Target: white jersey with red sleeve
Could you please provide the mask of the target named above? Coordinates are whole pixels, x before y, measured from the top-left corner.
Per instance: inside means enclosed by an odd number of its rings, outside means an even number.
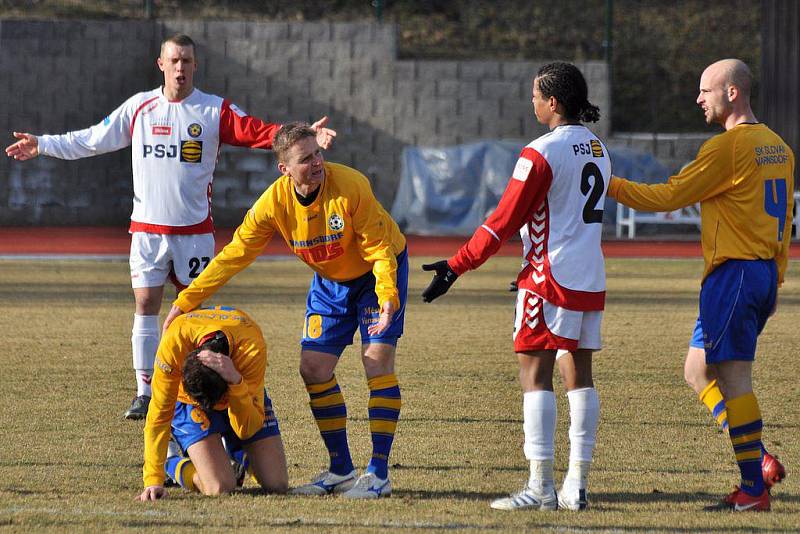
[[[132,146],[133,198],[130,231],[163,234],[196,234],[212,232],[211,205],[211,185],[220,145],[225,144],[271,149],[272,140],[280,125],[267,123],[248,115],[222,97],[204,93],[196,89],[184,100],[173,102],[168,100],[159,89],[137,94],[130,98],[100,123],[89,128],[60,135],[44,135],[39,137],[39,149],[41,154],[66,159],[77,159],[117,150],[128,146]]]
[[[470,239],[448,262],[452,270],[458,274],[477,268],[499,249],[500,245],[518,230],[523,244],[523,266],[517,280],[519,288],[530,290],[556,306],[579,311],[595,311],[604,309],[605,295],[605,274],[601,243],[603,206],[611,173],[611,165],[607,149],[593,133],[582,125],[562,125],[524,147],[508,185],[496,209]]]

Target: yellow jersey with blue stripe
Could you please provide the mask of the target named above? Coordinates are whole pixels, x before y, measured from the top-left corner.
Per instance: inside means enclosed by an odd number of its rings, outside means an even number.
[[[790,245],[794,186],[794,156],[789,146],[764,124],[743,123],[711,138],[701,147],[695,160],[664,184],[641,184],[614,177],[609,185],[609,195],[623,204],[637,209],[651,211],[669,211],[700,202],[701,212],[701,237],[705,266],[703,278],[725,261],[731,259],[775,259],[778,267],[778,282],[783,282],[788,260],[788,250]]]
[[[339,282],[354,280],[371,270],[376,278],[375,290],[380,307],[387,301],[393,302],[397,310],[400,305],[396,284],[397,256],[405,249],[406,241],[395,222],[376,199],[367,178],[356,170],[340,164],[325,162],[325,178],[315,199],[309,206],[304,206],[297,200],[291,177],[282,176],[266,190],[247,213],[243,222],[235,232],[232,241],[218,254],[189,287],[180,293],[174,304],[184,311],[193,309],[212,295],[233,276],[255,260],[276,232],[280,234],[294,254],[322,277]]]
[[[242,381],[238,384],[229,385],[227,393],[214,408],[218,410],[228,409],[231,426],[238,437],[246,439],[262,428],[265,416],[264,403],[265,370],[267,365],[267,349],[260,328],[245,312],[229,307],[220,306],[196,310],[177,317],[162,338],[157,352],[152,383],[152,395],[144,430],[144,465],[143,470],[144,486],[161,485],[164,480],[164,465],[176,401],[194,404],[182,387],[182,369],[186,356],[197,347],[204,336],[220,329],[228,338],[232,362],[242,376]]]

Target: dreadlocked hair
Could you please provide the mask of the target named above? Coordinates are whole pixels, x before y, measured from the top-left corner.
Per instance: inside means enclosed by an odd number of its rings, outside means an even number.
[[[581,122],[597,122],[600,117],[599,108],[588,101],[588,88],[584,77],[580,71],[575,65],[564,62],[554,62],[542,66],[537,73],[538,89],[544,98],[554,97],[564,107],[566,119],[577,120]]]

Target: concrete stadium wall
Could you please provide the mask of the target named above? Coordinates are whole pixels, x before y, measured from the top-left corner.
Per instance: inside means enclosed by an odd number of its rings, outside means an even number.
[[[400,176],[400,154],[406,145],[444,146],[480,139],[504,138],[530,140],[544,132],[532,115],[529,84],[542,61],[421,61],[397,59],[395,26],[368,23],[268,23],[193,21],[0,21],[0,132],[7,132],[4,145],[12,143],[11,132],[60,133],[97,123],[132,94],[159,86],[163,79],[154,62],[163,37],[182,31],[198,42],[197,87],[228,98],[253,115],[272,121],[313,120],[327,114],[339,135],[326,159],[352,165],[370,177],[379,200],[390,209]],[[72,162],[43,158],[21,163],[4,158],[0,162],[0,225],[126,225],[130,214],[132,191],[129,150]],[[272,153],[229,147],[222,149],[213,188],[214,218],[220,226],[235,226],[258,195],[279,175]],[[590,86],[590,99],[603,110],[609,110],[610,97],[607,68],[603,62],[579,63]],[[609,133],[605,118],[592,127],[603,137]]]

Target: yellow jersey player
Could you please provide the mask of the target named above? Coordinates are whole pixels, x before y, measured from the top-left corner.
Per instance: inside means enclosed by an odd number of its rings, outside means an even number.
[[[266,491],[283,493],[289,488],[285,456],[277,420],[265,387],[265,372],[267,364],[267,349],[259,327],[247,314],[235,308],[220,306],[215,308],[198,310],[175,319],[164,334],[158,349],[152,386],[153,394],[144,429],[144,490],[139,497],[143,502],[167,496],[164,487],[165,475],[186,489],[198,491],[206,495],[216,495],[232,491],[238,483],[230,458],[238,460],[238,467],[245,467]]]
[[[699,303],[699,314],[685,364],[686,378],[723,427],[727,427],[741,474],[741,485],[718,506],[739,511],[770,510],[769,488],[785,476],[783,466],[763,449],[761,412],[752,388],[752,369],[757,339],[767,320],[776,311],[778,286],[784,281],[791,233],[794,155],[786,143],[765,125],[757,122],[749,103],[751,80],[750,71],[744,63],[735,59],[725,59],[712,64],[702,73],[697,103],[703,109],[707,123],[720,124],[726,131],[710,139],[701,147],[696,160],[665,184],[647,185],[634,183],[614,177],[609,187],[609,195],[623,204],[642,210],[669,211],[700,202],[701,210],[702,246],[705,264]]]
[[[314,270],[314,277],[309,289],[301,345],[300,371],[310,398],[311,409],[330,457],[329,467],[307,484],[294,489],[293,493],[311,495],[341,493],[350,498],[375,498],[389,496],[392,490],[388,472],[388,461],[401,406],[400,390],[394,370],[396,344],[403,331],[408,272],[406,241],[396,224],[374,197],[367,178],[355,170],[342,165],[324,162],[313,131],[307,124],[293,123],[284,126],[276,135],[273,145],[283,176],[267,189],[248,212],[232,240],[212,261],[198,278],[178,296],[164,324],[200,305],[232,277],[256,259],[275,233],[279,233],[296,256]],[[364,474],[359,478],[352,462],[346,434],[346,406],[334,373],[338,360],[346,346],[352,344],[355,330],[360,330],[362,360],[370,389],[369,416],[372,444],[372,456]]]

